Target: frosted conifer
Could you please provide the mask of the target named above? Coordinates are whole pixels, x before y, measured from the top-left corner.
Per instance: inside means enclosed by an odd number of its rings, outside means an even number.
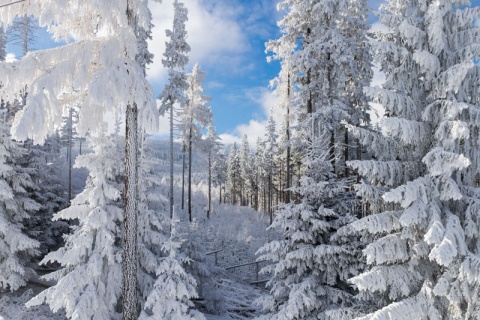
[[[374,214],[352,224],[350,228],[373,240],[364,251],[370,269],[350,281],[360,290],[359,298],[371,302],[371,313],[361,319],[398,319],[422,317],[432,319],[475,319],[479,317],[477,268],[478,264],[478,223],[476,217],[479,209],[478,192],[474,191],[478,170],[478,114],[479,96],[473,92],[478,89],[479,69],[474,63],[480,41],[480,30],[473,22],[479,15],[479,9],[470,7],[468,1],[412,1],[390,0],[381,7],[381,21],[390,29],[386,35],[377,35],[379,42],[374,46],[376,58],[387,76],[382,88],[370,88],[367,92],[375,102],[382,104],[388,116],[380,122],[380,132],[373,132],[363,129],[351,128],[352,132],[376,159],[367,161],[354,161],[349,164],[364,177],[364,183],[356,187],[367,203],[368,213]]]
[[[176,0],[173,2],[174,7],[174,18],[172,30],[166,30],[166,34],[171,40],[167,42],[164,55],[165,59],[162,59],[162,63],[168,70],[168,82],[159,97],[161,101],[160,114],[169,113],[170,127],[170,192],[169,196],[170,200],[170,218],[173,217],[174,198],[173,191],[174,180],[173,164],[174,160],[173,149],[174,115],[175,117],[174,107],[177,102],[182,108],[187,101],[184,93],[188,86],[186,75],[184,69],[188,62],[188,52],[190,52],[190,47],[186,41],[187,35],[185,23],[188,19],[188,10],[183,3]]]
[[[65,246],[55,251],[47,254],[41,263],[57,262],[64,268],[44,276],[45,280],[52,279],[58,281],[55,285],[45,290],[28,302],[29,306],[47,303],[54,312],[64,308],[68,318],[79,319],[109,319],[116,316],[121,290],[122,264],[121,266],[122,253],[120,245],[121,233],[121,223],[123,219],[123,212],[120,201],[123,187],[120,178],[123,174],[123,167],[115,166],[117,158],[123,156],[116,152],[115,138],[101,134],[97,137],[89,137],[89,143],[95,153],[78,156],[75,167],[86,167],[90,172],[85,190],[73,199],[71,206],[54,215],[54,219],[79,220],[79,225],[74,227],[72,234],[65,236]]]

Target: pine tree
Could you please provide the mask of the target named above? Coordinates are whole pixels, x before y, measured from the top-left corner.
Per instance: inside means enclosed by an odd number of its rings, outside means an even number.
[[[25,151],[9,135],[10,127],[8,120],[9,105],[2,100],[0,111],[0,223],[0,289],[16,290],[25,285],[27,280],[36,272],[28,265],[29,259],[38,254],[39,242],[26,235],[25,225],[31,222],[32,215],[40,209],[40,205],[27,196],[27,189],[33,185],[29,172],[15,164],[25,155]],[[6,54],[6,39],[2,28],[0,32],[0,61],[4,61]]]
[[[244,134],[241,144],[239,152],[240,176],[240,191],[242,195],[241,198],[241,205],[249,205],[250,201],[250,198],[253,193],[252,186],[253,181],[252,180],[252,166],[250,150],[248,139],[247,135]]]
[[[207,153],[208,163],[208,203],[207,218],[209,218],[212,210],[212,184],[219,180],[217,174],[215,174],[215,167],[217,162],[221,161],[219,153],[220,145],[219,138],[216,132],[216,130],[212,120],[208,125],[207,136],[205,137],[204,146],[205,152]]]
[[[137,255],[136,251],[138,195],[138,158],[137,119],[141,119],[145,129],[151,129],[158,123],[156,106],[150,86],[145,78],[146,49],[141,38],[148,33],[151,27],[151,15],[148,9],[148,1],[130,0],[126,3],[103,1],[84,1],[71,6],[55,0],[51,2],[33,3],[26,3],[20,6],[5,6],[0,12],[1,19],[5,27],[11,25],[18,16],[31,16],[40,22],[40,27],[46,27],[56,40],[64,40],[67,44],[45,51],[31,52],[19,61],[9,64],[0,64],[4,80],[0,95],[7,101],[12,103],[17,92],[28,86],[29,92],[25,102],[25,106],[15,117],[12,128],[12,133],[15,139],[22,141],[32,138],[35,143],[41,143],[60,126],[65,107],[72,104],[81,105],[77,130],[80,135],[85,135],[89,131],[95,131],[104,120],[105,114],[118,112],[126,115],[125,194],[124,249],[123,266],[124,264],[123,307],[124,318],[130,320],[137,319]],[[78,21],[96,21],[93,29]],[[54,17],[45,20],[54,11]],[[71,39],[71,34],[75,34],[75,41]],[[106,33],[98,30],[109,30]]]
[[[46,302],[54,312],[64,308],[68,318],[79,319],[104,319],[116,317],[119,307],[119,299],[121,294],[122,258],[122,251],[120,246],[121,232],[121,224],[123,216],[121,201],[123,190],[120,177],[124,175],[123,168],[115,166],[116,158],[124,156],[116,153],[115,137],[109,137],[102,133],[97,137],[90,137],[90,146],[95,153],[77,157],[75,167],[86,167],[90,172],[85,190],[74,198],[70,207],[55,214],[54,219],[78,220],[79,224],[73,228],[73,233],[65,237],[65,246],[46,255],[41,263],[57,262],[64,268],[44,276],[45,279],[56,280],[57,284],[45,290],[28,302],[28,306],[39,305]]]
[[[184,4],[175,0],[173,4],[174,6],[174,18],[172,30],[166,30],[166,34],[171,40],[166,43],[166,47],[162,63],[168,70],[169,80],[163,91],[159,97],[161,101],[160,114],[162,115],[169,111],[170,123],[170,216],[171,219],[173,215],[174,200],[173,196],[173,166],[174,162],[173,155],[174,109],[174,105],[178,102],[182,108],[187,102],[184,93],[188,86],[186,75],[184,69],[188,62],[188,52],[190,52],[190,47],[186,41],[187,34],[185,24],[188,19],[188,11]]]
[[[192,73],[187,76],[188,89],[185,91],[185,95],[187,102],[179,113],[179,123],[178,125],[181,132],[184,143],[187,147],[188,153],[188,209],[189,221],[192,222],[192,161],[193,145],[199,143],[202,137],[202,133],[201,130],[207,126],[212,120],[212,116],[211,109],[205,105],[210,101],[210,98],[203,95],[204,90],[202,86],[206,74],[199,69],[199,65],[195,64],[193,68]]]
[[[58,135],[54,135],[46,139],[45,146],[33,145],[31,140],[24,143],[25,150],[22,157],[16,161],[17,165],[22,167],[22,170],[30,175],[31,183],[26,190],[26,196],[39,204],[39,209],[26,224],[28,234],[41,243],[40,250],[42,255],[54,249],[58,249],[63,243],[62,235],[68,232],[68,224],[64,221],[52,221],[53,214],[67,207],[68,203],[68,199],[65,193],[66,187],[59,174],[64,168],[64,160],[60,154],[60,143]]]
[[[165,257],[160,245],[168,241],[169,233],[168,199],[161,194],[158,189],[162,184],[162,177],[156,170],[159,166],[158,160],[154,156],[153,147],[146,136],[141,149],[141,164],[139,172],[141,184],[139,188],[139,211],[138,228],[139,232],[138,236],[139,268],[139,289],[142,299],[141,299],[142,308],[147,298],[152,292],[154,283],[157,279],[156,271],[160,263],[161,259]]]
[[[24,156],[24,151],[17,143],[13,141],[9,135],[9,126],[0,120],[0,178],[0,236],[0,288],[5,289],[16,290],[20,287],[25,285],[27,280],[32,276],[35,275],[35,271],[28,265],[29,260],[38,254],[39,242],[33,239],[26,234],[26,225],[33,223],[30,218],[40,209],[40,205],[28,197],[27,191],[33,184],[28,171],[16,165],[16,162]],[[8,111],[1,109],[2,113]]]
[[[353,40],[343,27],[348,16],[351,1],[289,1],[280,2],[279,7],[288,11],[279,24],[283,32],[280,38],[267,44],[267,49],[274,53],[274,58],[282,59],[291,76],[292,85],[298,88],[291,99],[298,105],[298,149],[302,159],[302,175],[299,186],[293,189],[300,196],[299,203],[282,205],[276,213],[272,225],[283,232],[285,239],[271,242],[260,249],[260,260],[269,260],[274,263],[263,270],[273,276],[267,284],[271,293],[260,301],[267,319],[340,319],[345,308],[354,305],[354,290],[346,283],[350,276],[357,275],[362,268],[358,240],[346,233],[346,225],[355,220],[356,199],[354,194],[348,190],[353,181],[347,177],[344,165],[339,159],[350,153],[345,151],[342,121],[352,123],[356,106],[349,103],[349,95],[353,93],[345,88],[356,87],[349,83],[355,75],[355,59],[351,45]]]
[[[228,192],[230,198],[231,204],[236,205],[237,203],[237,198],[239,183],[240,175],[240,171],[239,158],[238,149],[235,141],[231,148],[228,160],[227,169],[227,174],[226,185]]]
[[[277,150],[278,147],[277,142],[276,125],[273,117],[269,117],[266,128],[265,141],[265,146],[263,150],[263,165],[264,165],[268,198],[267,211],[270,217],[270,225],[273,221],[273,191],[274,187],[273,182],[273,177],[276,170],[275,165],[276,165],[275,160],[278,151]]]
[[[186,272],[183,265],[190,263],[190,259],[179,251],[183,241],[177,231],[177,225],[179,221],[173,220],[171,226],[171,234],[169,239],[163,243],[162,250],[166,252],[167,256],[161,259],[159,264],[156,269],[157,279],[153,286],[153,289],[146,301],[144,309],[141,314],[139,319],[156,319],[160,320],[193,319],[206,319],[201,313],[192,309],[193,305],[191,299],[197,297],[196,282],[192,275]]]
[[[364,178],[358,189],[367,202],[371,215],[352,224],[351,228],[373,241],[364,250],[370,268],[350,281],[360,290],[359,298],[370,302],[371,310],[361,319],[396,319],[424,317],[430,319],[475,319],[479,317],[477,268],[478,264],[478,223],[476,218],[479,208],[478,193],[475,189],[475,175],[478,171],[478,94],[471,94],[478,89],[479,67],[474,64],[480,37],[479,28],[472,22],[480,13],[479,8],[471,8],[466,1],[409,1],[391,0],[381,7],[381,21],[390,29],[386,35],[377,35],[378,43],[374,46],[377,59],[386,75],[386,81],[382,87],[367,90],[373,101],[383,104],[387,117],[380,122],[380,132],[372,132],[364,129],[350,128],[376,160],[351,162],[350,166],[358,171]]]
[[[347,280],[362,268],[362,263],[358,249],[359,243],[355,238],[346,235],[344,226],[355,219],[348,211],[348,203],[352,201],[344,191],[346,185],[336,181],[326,146],[311,144],[309,148],[308,160],[313,162],[307,164],[309,169],[302,179],[300,187],[293,188],[302,198],[301,202],[284,204],[275,213],[275,218],[271,226],[282,232],[284,239],[269,242],[257,252],[259,261],[266,260],[273,263],[260,271],[271,277],[267,284],[270,294],[264,296],[256,302],[262,306],[264,315],[260,319],[276,319],[280,320],[295,319],[339,319],[338,309],[353,305],[353,290],[347,285]]]
[[[213,158],[212,169],[212,180],[213,186],[218,187],[219,191],[219,204],[221,204],[223,200],[223,196],[225,196],[225,185],[227,180],[227,175],[226,175],[228,167],[227,162],[227,158],[225,153],[226,151],[222,144],[219,149],[219,150],[215,158]],[[222,195],[222,190],[224,190],[224,192]]]

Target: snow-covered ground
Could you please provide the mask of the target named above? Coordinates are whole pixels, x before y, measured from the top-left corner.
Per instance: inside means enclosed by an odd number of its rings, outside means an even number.
[[[188,228],[189,232],[186,236],[192,241],[198,241],[203,249],[203,254],[222,249],[217,255],[217,261],[218,267],[214,273],[215,280],[218,285],[219,294],[223,299],[223,309],[220,315],[205,314],[208,320],[241,320],[253,318],[257,313],[257,307],[253,305],[253,301],[262,294],[262,289],[250,284],[256,277],[256,270],[255,265],[239,267],[234,269],[224,270],[228,267],[245,263],[255,261],[255,253],[261,245],[276,235],[272,232],[264,232],[268,225],[267,216],[245,207],[237,207],[223,204],[221,205],[215,204],[213,212],[210,219],[206,219],[205,213],[201,208],[204,201],[202,192],[197,190],[195,199],[198,204],[194,206],[194,223]],[[54,315],[46,305],[30,308],[25,307],[24,303],[44,288],[34,284],[29,284],[26,288],[14,293],[0,293],[0,320],[66,320],[63,311]],[[215,254],[205,255],[206,263],[215,269]],[[179,210],[181,214],[185,215],[184,211]],[[187,223],[184,215],[183,223]]]
[[[205,161],[201,155],[195,155],[192,197],[193,224],[189,224],[186,210],[176,207],[176,212],[181,221],[181,228],[184,234],[184,238],[197,244],[207,266],[211,268],[218,296],[222,298],[221,310],[217,310],[215,315],[206,314],[207,320],[241,320],[253,318],[257,313],[257,308],[252,302],[262,294],[262,289],[250,283],[258,279],[257,268],[255,264],[232,268],[228,267],[245,264],[256,260],[255,252],[266,242],[279,236],[273,232],[265,230],[268,226],[268,216],[246,207],[241,207],[218,203],[218,195],[217,190],[213,191],[214,198],[210,220],[206,215],[207,195],[206,173],[201,170],[205,168]],[[14,293],[0,292],[0,320],[65,320],[65,314],[61,311],[55,314],[45,305],[29,308],[25,307],[24,303],[46,287],[30,282],[26,287]],[[158,193],[166,195],[168,188],[167,172],[166,167],[168,163],[163,161],[165,143],[156,141],[154,145],[155,152],[161,163],[157,168],[158,172],[165,176],[164,185],[159,187]],[[180,204],[181,157],[177,155],[175,192],[176,202]],[[85,175],[84,170],[74,171],[74,189],[80,191],[84,185]],[[201,300],[196,303],[202,309]],[[218,251],[215,258],[214,251]],[[261,263],[258,267],[265,265]]]

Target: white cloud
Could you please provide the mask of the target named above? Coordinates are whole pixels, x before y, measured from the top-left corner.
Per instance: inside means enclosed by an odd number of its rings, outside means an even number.
[[[17,61],[15,54],[11,53],[7,53],[5,60],[8,64],[9,63]]]
[[[249,43],[246,35],[236,20],[236,12],[231,12],[232,8],[227,6],[221,5],[221,1],[211,0],[208,7],[199,0],[183,0],[189,12],[186,26],[188,34],[187,41],[192,49],[189,55],[191,65],[197,62],[202,66],[216,67],[222,69],[228,66],[227,72],[231,72],[236,67],[240,67],[244,58],[241,54],[248,49]],[[149,66],[148,75],[149,80],[155,83],[164,82],[167,77],[167,73],[161,62],[165,48],[165,43],[168,39],[165,35],[165,29],[172,29],[173,17],[173,8],[172,1],[165,1],[161,4],[152,1],[150,8],[152,12],[154,28],[152,34],[152,39],[149,43],[149,49],[155,55],[153,63]]]
[[[220,137],[224,144],[233,144],[233,142],[240,143],[244,134],[248,136],[249,143],[251,147],[255,146],[258,137],[263,139],[266,133],[265,129],[267,122],[267,120],[271,115],[277,123],[277,130],[283,121],[283,117],[281,112],[275,108],[277,99],[271,91],[263,87],[257,87],[245,91],[245,96],[253,102],[260,106],[261,114],[257,114],[257,119],[252,119],[247,123],[238,125],[235,129],[229,132],[221,134]]]

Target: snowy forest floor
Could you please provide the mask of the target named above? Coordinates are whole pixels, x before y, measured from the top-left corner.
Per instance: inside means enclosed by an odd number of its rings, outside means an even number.
[[[197,242],[202,249],[200,254],[204,256],[206,264],[211,268],[217,290],[216,295],[222,297],[222,306],[215,315],[205,313],[207,320],[250,319],[256,316],[258,311],[253,301],[262,294],[262,284],[256,285],[251,283],[257,280],[263,280],[262,276],[257,274],[258,268],[262,267],[264,263],[241,266],[234,268],[229,268],[256,261],[255,252],[266,242],[276,237],[275,233],[266,231],[268,225],[267,216],[248,208],[225,205],[215,205],[210,219],[206,219],[206,214],[200,207],[194,207],[194,221],[189,227],[188,237],[190,241]],[[0,293],[0,320],[66,320],[64,313],[60,311],[55,314],[45,305],[29,308],[23,304],[46,287],[34,282],[13,293]],[[181,224],[187,224],[186,214],[182,210]],[[197,203],[203,203],[200,191],[196,197]],[[201,308],[201,300],[197,303]],[[214,251],[218,251],[215,258]]]

